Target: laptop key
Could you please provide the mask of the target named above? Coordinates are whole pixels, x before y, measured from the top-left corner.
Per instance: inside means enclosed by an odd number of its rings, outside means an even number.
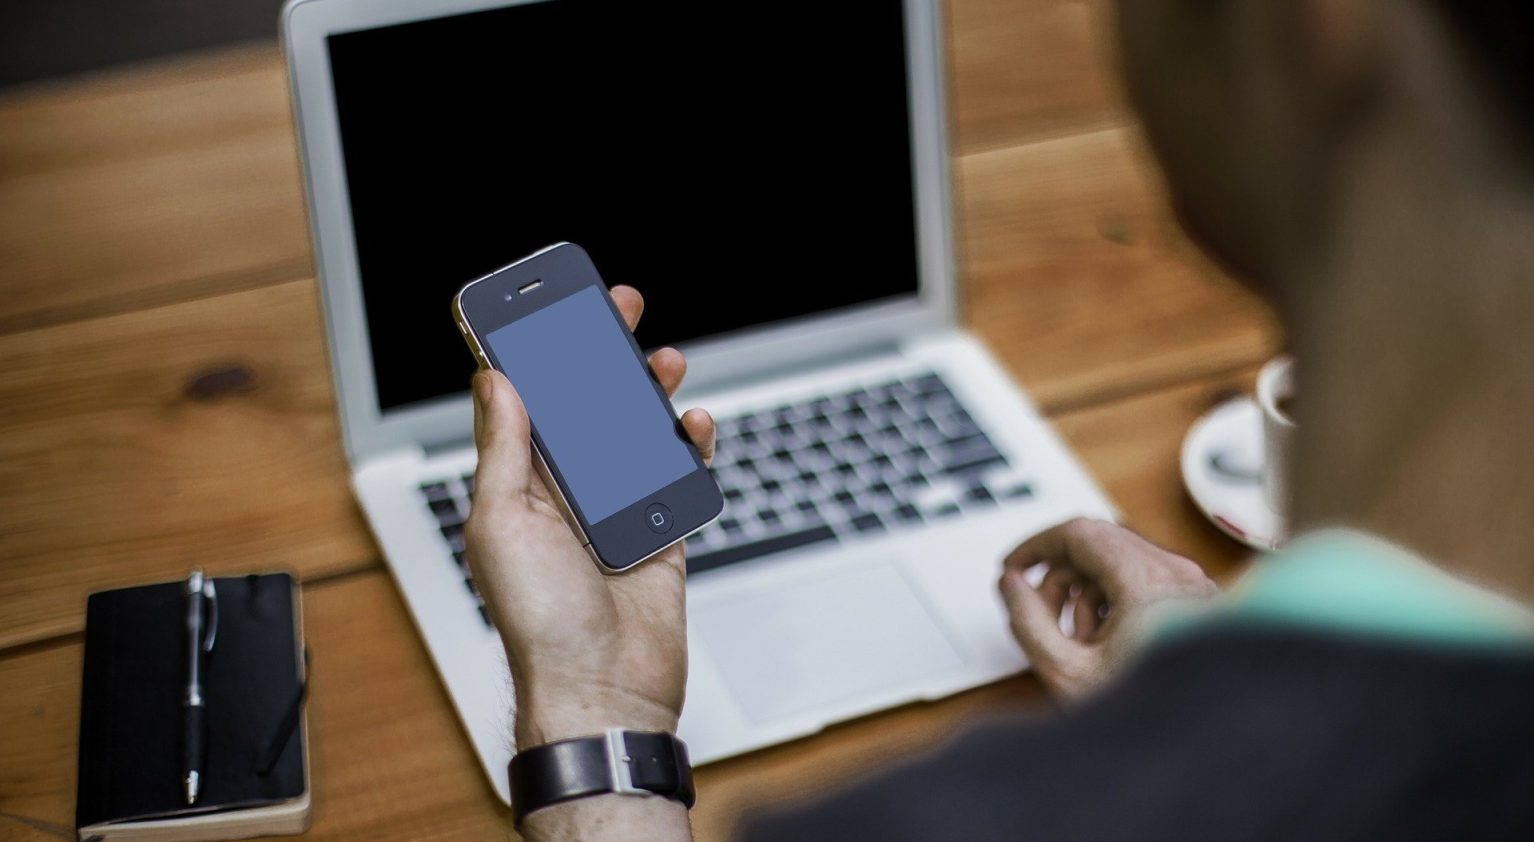
[[[464,520],[460,515],[456,504],[451,498],[431,500],[428,504],[442,526],[461,524]]]
[[[803,529],[688,557],[686,561],[687,571],[690,575],[740,562],[825,542],[837,541],[836,533],[828,526],[822,523]]]
[[[928,373],[909,382],[918,395],[926,395],[938,392],[947,392],[947,386],[936,373]]]
[[[946,439],[942,446],[956,450],[960,450],[983,446],[990,443],[988,437],[979,429]]]
[[[996,466],[1006,465],[1006,459],[988,440],[983,437],[964,447],[947,450],[940,450],[939,462],[941,472],[952,474],[965,474]]]
[[[977,484],[970,487],[965,493],[965,500],[970,502],[979,503],[994,503],[995,499],[989,490],[983,485]]]
[[[975,435],[984,435],[978,425],[966,411],[961,408],[946,418],[937,420],[938,426],[950,440],[956,440]]]
[[[866,512],[861,514],[856,515],[851,518],[851,525],[859,532],[866,532],[884,529],[884,522],[875,514],[870,512]]]
[[[1020,499],[1032,497],[1034,492],[1031,484],[1025,482],[1011,486],[1001,492],[1001,496],[1006,499]]]

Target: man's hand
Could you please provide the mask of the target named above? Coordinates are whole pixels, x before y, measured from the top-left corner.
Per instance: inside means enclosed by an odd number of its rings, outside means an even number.
[[[1076,519],[1042,532],[1020,545],[1006,559],[999,586],[1011,620],[1011,629],[1041,680],[1054,694],[1076,697],[1104,681],[1130,649],[1132,621],[1149,605],[1171,599],[1207,598],[1219,590],[1195,562],[1158,548],[1131,531],[1105,521]],[[1047,569],[1037,588],[1027,582],[1024,572],[1042,563]],[[1061,630],[1060,619],[1069,604],[1074,628],[1069,637]]]
[[[465,532],[469,565],[507,650],[517,699],[516,738],[519,748],[599,732],[608,727],[674,732],[682,705],[687,669],[683,546],[679,543],[621,575],[605,576],[596,567],[562,513],[561,505],[533,467],[528,416],[512,385],[497,371],[480,371],[474,378],[475,429],[479,455],[475,496]],[[651,355],[650,366],[668,394],[676,392],[685,372],[685,360],[675,349],[663,349]],[[695,408],[681,417],[685,429],[706,460],[712,456],[715,424],[706,412]],[[637,324],[644,304],[637,291],[620,285],[610,292],[631,330]]]

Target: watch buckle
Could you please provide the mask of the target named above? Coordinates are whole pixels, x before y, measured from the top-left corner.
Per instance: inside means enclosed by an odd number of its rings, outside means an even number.
[[[647,796],[654,795],[652,791],[634,786],[631,765],[632,759],[627,750],[623,729],[615,728],[607,728],[604,733],[606,752],[613,792],[622,794]]]

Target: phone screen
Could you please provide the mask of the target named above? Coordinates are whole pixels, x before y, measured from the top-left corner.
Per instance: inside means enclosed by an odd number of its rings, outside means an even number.
[[[691,451],[677,436],[674,416],[657,395],[647,369],[633,352],[624,326],[615,318],[598,286],[589,286],[487,334],[484,340],[524,402],[533,425],[582,517],[594,524],[683,478],[697,468]]]

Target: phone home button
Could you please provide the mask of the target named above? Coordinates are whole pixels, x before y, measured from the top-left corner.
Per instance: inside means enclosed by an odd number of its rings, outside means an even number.
[[[672,511],[666,506],[659,503],[653,503],[645,511],[645,522],[652,532],[663,534],[671,530],[673,523]]]

